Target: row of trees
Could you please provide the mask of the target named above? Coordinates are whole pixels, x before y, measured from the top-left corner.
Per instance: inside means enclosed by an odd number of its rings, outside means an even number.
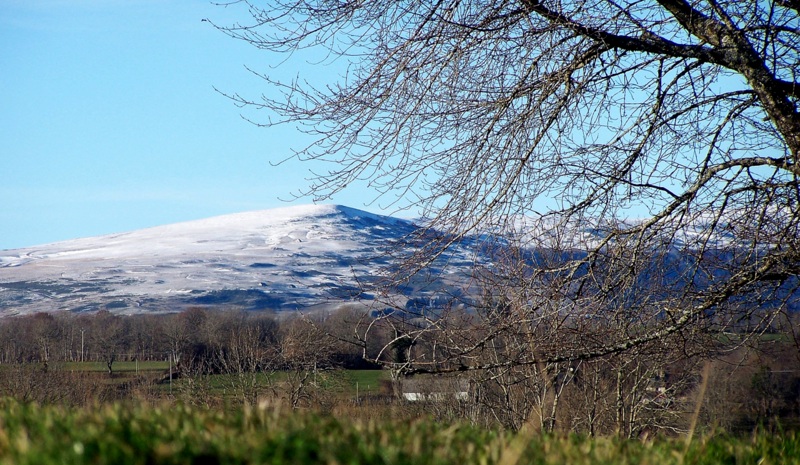
[[[298,315],[279,318],[265,312],[256,313],[237,310],[213,310],[192,308],[176,314],[121,316],[103,310],[94,314],[43,313],[0,320],[0,364],[4,365],[3,395],[11,395],[26,399],[46,401],[70,398],[79,402],[116,397],[119,393],[103,393],[103,386],[112,386],[78,368],[65,369],[65,362],[98,362],[106,364],[108,376],[115,378],[115,363],[119,361],[167,361],[170,368],[159,375],[136,381],[148,385],[175,381],[189,401],[212,401],[212,390],[231,400],[256,403],[261,397],[275,395],[277,387],[273,380],[281,379],[282,397],[294,408],[310,403],[310,382],[337,367],[360,368],[377,368],[367,364],[356,346],[344,343],[334,335],[347,333],[349,312],[346,308],[324,318],[308,318]],[[79,385],[76,395],[69,395]]]
[[[333,333],[331,326],[341,318],[336,316],[325,319],[324,323],[298,317],[279,319],[268,313],[251,313],[240,311],[209,311],[199,308],[192,308],[177,314],[121,316],[103,310],[94,314],[53,314],[43,313],[0,320],[0,363],[39,363],[45,368],[54,363],[89,361],[106,363],[110,375],[115,361],[170,360],[177,370],[192,369],[208,372],[227,370],[230,363],[240,364],[240,370],[255,371],[260,369],[278,353],[288,363],[324,363],[359,364],[361,354],[346,345],[336,345],[334,339],[324,334]],[[227,366],[211,366],[212,359],[217,363]]]
[[[467,311],[455,308],[440,311],[435,320],[430,314],[399,312],[372,318],[362,310],[345,307],[329,315],[313,317],[296,315],[279,318],[269,314],[193,308],[177,314],[118,316],[103,311],[93,315],[41,314],[0,320],[0,345],[5,376],[2,392],[25,399],[51,401],[74,397],[83,402],[101,399],[103,382],[80,371],[61,370],[62,362],[95,361],[105,362],[111,375],[116,360],[170,360],[172,378],[184,399],[193,402],[212,402],[215,395],[250,403],[278,397],[293,408],[313,406],[333,409],[336,402],[350,402],[335,396],[338,368],[386,368],[391,377],[379,402],[401,405],[409,392],[423,400],[425,414],[514,429],[533,427],[542,431],[570,431],[588,434],[614,434],[630,437],[652,432],[681,433],[690,429],[692,418],[704,425],[740,430],[780,421],[784,427],[799,426],[800,359],[796,344],[780,332],[740,342],[738,350],[728,351],[722,338],[743,337],[732,333],[705,339],[684,340],[674,336],[616,353],[596,357],[546,362],[536,358],[536,353],[558,343],[568,347],[586,334],[589,325],[594,335],[603,322],[597,319],[569,318],[547,319],[543,314],[520,317],[521,310],[506,300],[487,297],[483,308]],[[8,376],[17,368],[21,376]],[[421,362],[426,370],[413,369]],[[625,330],[617,326],[606,331]],[[450,343],[442,343],[445,333]]]

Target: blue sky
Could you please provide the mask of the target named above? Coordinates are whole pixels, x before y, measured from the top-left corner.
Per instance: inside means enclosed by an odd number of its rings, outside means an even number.
[[[271,91],[266,84],[244,69],[244,64],[266,72],[281,59],[223,35],[201,19],[208,18],[221,25],[247,20],[247,12],[240,8],[216,6],[205,0],[1,0],[0,5],[0,245],[0,249],[31,246],[57,241],[130,230],[229,213],[286,206],[291,193],[303,186],[312,166],[294,161],[274,168],[269,162],[281,159],[303,143],[302,135],[289,128],[259,129],[240,118],[240,109],[212,88],[254,96]],[[353,187],[332,201],[377,212],[376,206],[364,206],[375,195]],[[308,198],[293,203],[310,203]]]

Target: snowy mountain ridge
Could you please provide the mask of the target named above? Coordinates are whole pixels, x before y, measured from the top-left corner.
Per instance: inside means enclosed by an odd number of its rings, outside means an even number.
[[[323,227],[331,223],[333,216],[340,214],[357,221],[363,218],[379,222],[399,224],[405,221],[378,215],[338,205],[304,205],[300,206],[232,214],[120,233],[65,241],[28,248],[0,251],[0,266],[15,266],[41,259],[63,260],[99,258],[103,259],[140,257],[144,253],[153,256],[170,256],[194,253],[209,253],[213,250],[231,252],[262,247],[273,248],[285,243],[309,241],[313,243],[328,239],[328,246],[336,246],[345,237],[333,238],[325,235],[331,233]]]
[[[362,292],[364,286],[380,278],[383,268],[391,264],[384,251],[393,242],[401,241],[419,228],[413,222],[337,205],[307,205],[233,214],[122,233],[66,241],[34,247],[0,251],[0,316],[47,311],[85,312],[106,309],[118,313],[178,311],[189,305],[237,306],[255,310],[295,310],[345,301],[368,301],[373,297]]]
[[[423,272],[394,289],[383,288],[380,300],[370,290],[398,264],[390,252],[421,250],[426,241],[447,238],[435,230],[425,231],[429,224],[380,215],[338,205],[307,205],[233,214],[127,232],[11,250],[0,250],[0,317],[46,311],[92,312],[105,309],[120,314],[181,311],[189,306],[232,307],[254,310],[284,311],[333,309],[345,302],[380,311],[387,305],[402,307],[412,301],[433,301],[448,296],[472,295],[472,270],[476,262],[491,267],[490,245],[522,244],[530,250],[551,248],[563,251],[581,251],[598,244],[610,228],[635,224],[604,225],[595,221],[562,221],[558,218],[511,218],[506,226],[478,232],[457,242]],[[684,241],[708,240],[701,220],[673,240],[673,247],[683,247]],[[712,242],[718,246],[730,245],[733,239],[715,234]],[[682,267],[676,258],[671,266]]]

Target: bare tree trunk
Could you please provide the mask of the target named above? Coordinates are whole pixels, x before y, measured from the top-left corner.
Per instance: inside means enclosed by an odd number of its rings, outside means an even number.
[[[615,432],[616,436],[622,437],[624,430],[625,415],[624,412],[623,383],[623,370],[622,365],[617,369],[616,376],[616,389],[615,404],[616,408],[615,425],[616,425]]]

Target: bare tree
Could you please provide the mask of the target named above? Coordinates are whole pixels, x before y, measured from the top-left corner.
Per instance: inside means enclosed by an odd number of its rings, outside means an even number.
[[[56,320],[52,315],[45,313],[37,313],[30,317],[30,332],[39,350],[39,360],[43,363],[45,371],[48,369],[49,362],[57,355],[57,345],[60,334],[60,329]]]
[[[191,370],[195,361],[194,352],[205,321],[207,316],[204,310],[199,308],[190,308],[178,314],[168,316],[159,328],[169,347],[169,358],[171,366],[174,366],[176,373],[180,373],[184,370]]]
[[[105,362],[109,376],[113,376],[113,364],[118,358],[123,351],[126,345],[127,331],[127,321],[120,317],[112,314],[106,310],[100,310],[91,320],[92,325],[90,337],[93,351],[98,358]]]
[[[798,161],[800,154],[800,116],[797,109],[800,50],[800,6],[793,1],[657,0],[643,2],[524,0],[422,2],[295,0],[272,2],[265,8],[246,2],[252,22],[218,28],[271,53],[273,61],[291,63],[291,56],[321,50],[320,66],[338,63],[343,71],[337,82],[314,85],[310,78],[284,82],[263,73],[266,83],[284,94],[255,100],[236,94],[230,96],[240,104],[270,112],[265,125],[298,124],[317,139],[297,152],[296,158],[330,162],[333,168],[314,180],[306,193],[323,200],[357,179],[367,179],[388,204],[410,202],[433,219],[429,226],[451,233],[418,249],[409,266],[418,270],[465,235],[483,231],[520,232],[519,245],[528,249],[557,247],[570,252],[551,263],[532,263],[550,284],[559,278],[575,305],[589,300],[602,311],[639,315],[648,324],[589,344],[540,353],[539,358],[553,362],[618,352],[699,325],[716,330],[727,330],[748,320],[756,330],[779,308],[796,304],[800,259]],[[640,297],[654,278],[667,292]],[[521,232],[518,227],[520,217],[532,218]],[[663,273],[671,265],[678,273]]]
[[[252,315],[242,311],[229,311],[217,315],[220,321],[215,331],[217,338],[211,342],[215,352],[214,361],[214,370],[225,375],[222,379],[225,387],[244,403],[254,404],[266,393],[274,393],[275,373],[282,367],[277,345],[278,323],[269,315]]]
[[[319,396],[322,392],[321,386],[331,381],[328,370],[331,364],[331,358],[336,346],[337,340],[323,329],[319,321],[315,321],[311,318],[303,315],[283,321],[279,337],[280,354],[285,370],[285,393],[286,399],[294,410],[320,400]]]
[[[447,309],[397,317],[386,315],[374,326],[388,342],[374,359],[405,373],[476,372],[510,392],[527,382],[526,391],[543,393],[536,406],[506,401],[516,425],[526,409],[537,410],[546,430],[558,419],[557,396],[575,362],[612,358],[620,354],[697,354],[722,350],[722,342],[738,344],[775,327],[776,318],[800,309],[800,112],[800,3],[788,0],[509,0],[373,1],[284,0],[261,7],[244,0],[251,21],[217,28],[268,52],[272,62],[291,66],[295,57],[343,71],[333,83],[309,75],[285,82],[268,73],[260,74],[275,92],[256,99],[230,94],[239,105],[268,113],[257,125],[297,124],[314,138],[292,157],[330,164],[301,194],[321,201],[361,179],[376,190],[376,200],[399,209],[412,207],[431,219],[409,251],[397,279],[410,277],[467,237],[489,233],[504,237],[500,244],[482,244],[494,262],[488,267],[475,266],[475,278],[492,298],[487,306],[477,305],[473,321],[454,325]],[[611,384],[620,392],[610,410],[620,434],[636,434],[645,399],[624,397],[625,386],[642,386],[663,367],[624,357],[609,362],[619,375]],[[498,315],[499,298],[510,302]]]

